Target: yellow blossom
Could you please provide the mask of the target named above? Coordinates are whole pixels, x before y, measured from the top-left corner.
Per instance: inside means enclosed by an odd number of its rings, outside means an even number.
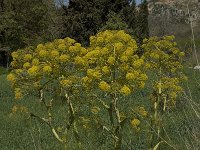
[[[32,66],[32,67],[27,70],[29,71],[27,71],[29,75],[36,75],[38,72],[38,66]]]
[[[69,42],[71,44],[75,43],[76,41],[73,39],[68,37],[64,39],[68,40],[66,41]]]
[[[159,55],[155,53],[151,53],[150,56],[150,57],[155,59],[159,59],[161,57]]]
[[[87,72],[87,76],[92,77],[94,72],[96,71],[92,69],[88,69]]]
[[[69,50],[71,53],[75,53],[79,51],[79,49],[78,48],[74,46],[70,46],[69,49]]]
[[[17,52],[12,52],[11,56],[12,56],[13,59],[17,59],[19,56]]]
[[[32,55],[30,54],[25,54],[24,56],[24,60],[27,61],[31,60],[32,59]]]
[[[16,80],[16,78],[14,74],[12,73],[11,73],[7,75],[7,79],[8,81],[15,82]]]
[[[108,66],[104,66],[102,67],[102,71],[105,75],[106,74],[110,73],[109,67]]]
[[[63,39],[58,39],[57,41],[59,45],[62,44],[66,43],[65,42],[65,40]]]
[[[135,77],[134,73],[127,73],[126,75],[126,79],[129,80],[134,80],[135,78]]]
[[[64,54],[60,56],[59,59],[61,62],[65,62],[69,61],[70,58],[69,55]]]
[[[59,57],[59,52],[57,50],[53,50],[51,53],[51,55],[54,59],[55,58]]]
[[[82,78],[82,82],[87,83],[91,83],[92,80],[87,76]]]
[[[81,44],[79,43],[75,43],[74,46],[78,48],[81,48]]]
[[[122,55],[120,58],[120,61],[123,62],[127,62],[128,61],[128,57],[126,55]]]
[[[109,53],[109,49],[105,47],[104,48],[103,47],[101,51],[102,55],[105,55]]]
[[[102,76],[100,72],[101,71],[97,71],[92,69],[88,69],[87,72],[88,77],[89,77],[93,78],[98,79]]]
[[[131,92],[130,88],[128,86],[124,85],[120,90],[120,92],[124,95],[129,95]]]
[[[125,63],[123,63],[120,67],[121,70],[123,71],[127,71],[129,69],[129,65]]]
[[[116,52],[120,51],[123,47],[123,44],[120,42],[116,43],[114,45]]]
[[[100,71],[96,71],[93,73],[93,77],[96,79],[97,79],[101,78],[102,74],[101,75]]]
[[[144,107],[137,107],[136,110],[141,116],[146,117],[148,113],[145,109]]]
[[[110,90],[110,88],[111,88],[109,84],[104,81],[102,81],[99,83],[99,87],[101,90],[106,92]]]
[[[32,60],[32,65],[36,66],[39,65],[39,59],[35,58]]]
[[[134,52],[134,51],[132,47],[128,47],[124,53],[124,55],[128,56],[132,56]]]
[[[80,55],[86,55],[88,51],[87,50],[86,48],[82,47],[80,51]]]
[[[16,74],[20,74],[24,71],[21,69],[17,69],[15,70]]]
[[[65,44],[59,44],[58,47],[58,49],[62,51],[66,50],[66,48],[67,48]]]
[[[97,40],[98,43],[100,43],[104,41],[104,39],[102,37],[98,37]]]
[[[21,99],[23,96],[20,88],[15,88],[15,99]]]
[[[139,59],[133,62],[133,66],[136,68],[140,68],[144,63],[144,60],[143,59]]]
[[[38,46],[37,44],[37,49],[40,50],[44,49],[44,45],[43,44],[39,44]]]
[[[42,57],[46,57],[48,54],[49,53],[45,50],[40,50],[39,52],[39,56]]]
[[[84,59],[82,57],[78,56],[77,55],[74,59],[75,64],[80,65],[84,65],[85,63]]]
[[[135,118],[131,121],[131,125],[134,127],[138,127],[140,124],[140,120]]]
[[[43,67],[43,72],[48,73],[52,72],[52,70],[51,66],[47,66],[49,65]]]
[[[145,87],[145,82],[140,82],[138,86],[140,87],[138,88],[142,88],[141,89]]]
[[[179,55],[180,56],[182,57],[186,55],[185,54],[184,52],[180,52]]]
[[[73,84],[72,83],[70,80],[66,79],[65,80],[61,80],[60,83],[63,87],[69,86]]]
[[[115,57],[109,57],[107,61],[109,63],[107,64],[114,65],[115,63]]]
[[[143,81],[147,80],[148,78],[149,77],[145,74],[140,74],[139,79]]]
[[[27,62],[23,64],[23,68],[25,68],[25,69],[30,67],[31,66],[29,62]]]

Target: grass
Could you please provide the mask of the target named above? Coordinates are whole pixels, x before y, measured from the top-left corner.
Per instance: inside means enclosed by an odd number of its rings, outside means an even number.
[[[35,119],[28,120],[26,115],[20,112],[15,114],[16,115],[11,115],[11,111],[13,106],[15,102],[13,99],[14,96],[9,84],[6,80],[6,74],[0,75],[0,145],[1,149],[6,150],[14,149],[15,150],[32,150],[40,149],[38,150],[49,149],[47,150],[64,149],[54,138],[47,125]],[[164,137],[171,145],[175,145],[178,149],[185,150],[199,149],[200,145],[200,138],[199,134],[200,128],[200,118],[197,117],[200,113],[200,105],[199,101],[200,97],[200,85],[196,82],[199,81],[200,82],[199,72],[195,72],[191,69],[186,68],[185,72],[189,78],[188,82],[183,85],[186,90],[187,97],[184,96],[179,99],[177,103],[177,107],[172,111],[166,114],[164,122],[165,124],[165,129],[166,133]],[[99,149],[106,150],[112,149],[111,144],[113,142],[106,138],[105,133],[99,131],[99,130],[89,133],[85,132],[88,130],[81,132],[82,141],[87,147],[87,150]],[[147,136],[145,132],[140,132],[143,134],[133,133],[131,128],[126,128],[124,134],[127,142],[123,142],[123,150],[146,150],[147,148],[146,141],[147,143]],[[45,114],[44,108],[38,103],[38,99],[32,96],[28,96],[21,103],[28,106],[29,109],[33,112],[44,116]],[[129,97],[129,101],[121,101],[122,108],[125,110],[127,105],[138,105],[142,102],[146,106],[150,105],[148,98],[139,92],[134,95]],[[66,107],[60,107],[62,105],[59,101],[53,114],[61,116],[58,120],[54,123],[57,124],[63,120],[63,115],[66,110]],[[81,106],[82,115],[87,117],[88,107],[84,105]],[[172,150],[173,148],[163,143],[159,149]],[[69,147],[70,150],[77,149],[77,143],[70,142]],[[69,140],[72,141],[73,139],[72,133],[69,133]],[[149,92],[147,88],[145,91],[146,95]],[[141,122],[146,125],[145,121]],[[103,112],[101,116],[104,116]],[[82,149],[86,149],[86,148],[79,148]]]
[[[15,150],[25,150],[30,149],[28,150],[43,149],[60,149],[59,145],[58,145],[52,137],[50,131],[49,133],[48,127],[43,125],[38,122],[35,122],[35,120],[29,121],[31,120],[27,120],[27,116],[23,115],[20,113],[13,116],[11,115],[11,111],[14,104],[14,96],[9,84],[6,80],[6,75],[1,75],[0,78],[0,121],[0,145],[1,149],[6,150],[14,149]],[[29,106],[33,104],[35,104],[30,101],[34,99],[30,99],[25,103]],[[34,107],[33,105],[32,108]]]
[[[0,66],[0,75],[6,74],[8,71],[6,68]]]

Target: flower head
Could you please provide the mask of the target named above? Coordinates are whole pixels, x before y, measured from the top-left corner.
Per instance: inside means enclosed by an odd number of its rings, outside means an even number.
[[[136,127],[140,125],[140,120],[135,118],[131,121],[131,125],[134,127]]]
[[[12,82],[16,81],[16,76],[12,73],[11,73],[7,75],[7,80]]]
[[[29,71],[27,71],[29,75],[36,75],[37,74],[39,70],[38,66],[32,66],[32,67],[27,70]]]
[[[110,90],[110,88],[111,88],[109,84],[104,81],[102,81],[99,83],[99,87],[101,90],[106,92]]]
[[[51,66],[46,65],[46,66],[43,67],[43,72],[48,73],[52,72],[52,70]]]
[[[128,86],[124,85],[120,90],[120,92],[124,95],[129,95],[131,92],[130,88]]]

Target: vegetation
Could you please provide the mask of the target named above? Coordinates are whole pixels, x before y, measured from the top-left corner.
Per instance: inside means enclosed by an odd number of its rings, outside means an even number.
[[[198,66],[198,42],[196,42],[192,23],[190,23],[192,39],[181,40],[165,34],[161,37],[149,37],[147,1],[143,1],[140,5],[136,6],[136,2],[128,0],[70,0],[68,5],[59,0],[56,4],[53,0],[35,2],[20,0],[15,3],[9,0],[0,0],[0,18],[4,19],[0,24],[0,48],[12,50],[10,68],[0,68],[0,97],[1,101],[0,110],[1,127],[0,134],[0,146],[4,149],[84,149],[127,150],[138,149],[161,150],[198,149],[200,145],[200,137],[198,133],[200,129],[199,82],[199,70],[194,70],[190,58],[194,57]],[[188,48],[195,52],[193,57]],[[4,55],[0,53],[2,59]]]
[[[89,149],[91,143],[97,146],[97,140],[88,143],[84,140],[87,136],[94,135],[99,138],[105,138],[110,140],[98,143],[98,147],[108,146],[117,150],[129,146],[128,139],[135,140],[131,138],[135,131],[139,137],[140,134],[148,136],[144,142],[144,148],[154,148],[159,144],[164,143],[165,147],[176,147],[164,139],[166,135],[163,130],[165,122],[163,118],[168,111],[175,109],[177,96],[183,91],[181,84],[185,77],[182,71],[182,58],[185,54],[176,47],[173,36],[166,36],[162,38],[155,38],[145,39],[142,47],[144,50],[144,54],[141,58],[137,54],[138,47],[136,41],[122,30],[107,30],[90,37],[90,43],[89,47],[85,48],[71,38],[60,39],[43,45],[39,44],[36,49],[31,47],[12,53],[13,60],[11,64],[13,69],[6,79],[12,82],[12,87],[15,92],[15,99],[18,100],[30,95],[35,96],[44,108],[46,108],[46,115],[30,111],[28,106],[19,105],[17,100],[13,114],[17,110],[23,111],[32,118],[35,118],[47,125],[56,139],[67,149]],[[146,94],[150,97],[152,103],[144,107],[142,102],[134,106],[134,101],[129,101],[129,96],[144,88],[148,88],[150,93]],[[65,102],[67,106],[62,108],[66,114],[61,116],[54,113],[58,109],[54,103],[59,100]],[[152,83],[145,87],[147,79]],[[142,121],[146,121],[149,126],[142,125]],[[76,143],[75,147],[71,147],[71,142]],[[81,110],[87,106],[89,110]],[[61,123],[56,120],[63,120]],[[89,133],[84,136],[84,132]],[[146,70],[151,69],[151,72]],[[128,133],[125,129],[128,129]]]

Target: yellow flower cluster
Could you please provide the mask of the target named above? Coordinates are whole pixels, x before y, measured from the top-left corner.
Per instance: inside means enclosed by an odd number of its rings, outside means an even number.
[[[46,65],[46,66],[43,67],[43,72],[46,73],[51,73],[52,71],[52,70],[51,66]]]
[[[131,121],[131,125],[135,127],[135,126],[139,126],[140,124],[140,120],[135,118]]]
[[[27,62],[23,64],[23,68],[26,69],[30,67],[32,65],[28,62]]]
[[[15,88],[15,99],[22,99],[23,96],[20,88]]]
[[[145,53],[144,55],[148,63],[148,64],[147,68],[158,69],[162,68],[163,70],[164,71],[169,73],[171,72],[173,73],[182,69],[182,64],[181,66],[182,60],[183,55],[184,57],[184,52],[182,52],[175,46],[177,45],[173,43],[174,37],[172,36],[165,36],[161,38],[156,37],[152,37],[147,40],[147,39],[144,40],[144,44],[142,46],[143,50],[144,48]]]
[[[103,66],[102,69],[103,74],[109,74],[110,72],[110,70],[108,66]]]
[[[90,84],[96,86],[98,85],[101,90],[105,92],[118,93],[124,95],[128,95],[132,93],[135,89],[139,88],[143,88],[147,79],[147,76],[144,76],[144,70],[141,67],[145,65],[143,57],[139,57],[136,52],[138,47],[136,41],[132,39],[130,35],[126,34],[123,30],[118,31],[112,30],[107,30],[97,34],[96,36],[90,36],[90,45],[88,48],[88,53],[83,57],[85,65],[87,72],[87,78],[91,79],[94,84]],[[109,81],[109,86],[102,81]],[[143,76],[139,77],[140,73]],[[118,87],[113,87],[116,86]]]
[[[110,91],[111,88],[109,84],[104,81],[102,81],[99,83],[99,87],[102,91],[106,91],[106,92]]]
[[[139,124],[140,126],[140,122],[141,123],[139,119],[135,118],[133,120],[132,118],[131,124],[134,129],[138,132],[140,131]]]
[[[32,60],[32,65],[36,65],[35,66],[39,65],[40,61],[39,63],[39,59],[35,58]]]
[[[68,61],[69,61],[70,57],[69,55],[63,54],[59,57],[60,62],[64,63]]]
[[[102,75],[99,70],[89,69],[87,71],[87,76],[93,79],[100,79]]]
[[[144,56],[148,63],[146,63],[145,68],[148,69],[154,73],[155,73],[158,78],[157,80],[154,80],[153,84],[154,90],[157,94],[161,94],[164,98],[164,101],[166,101],[166,98],[168,103],[172,102],[174,103],[177,96],[182,90],[181,86],[181,82],[185,77],[183,73],[182,72],[183,67],[182,63],[182,59],[185,54],[178,49],[176,45],[177,45],[174,41],[174,36],[165,36],[161,38],[156,37],[152,37],[147,40],[146,38],[144,41],[143,48],[145,52]],[[146,78],[144,75],[142,78]]]
[[[115,63],[115,57],[111,57],[113,56],[109,57],[107,61],[109,63],[107,64],[114,65]]]
[[[11,81],[14,88],[22,87],[24,89],[31,86],[31,89],[37,89],[43,85],[45,81],[52,80],[52,82],[57,82],[60,86],[65,87],[71,86],[74,83],[76,83],[72,77],[72,75],[80,69],[79,66],[74,66],[75,64],[84,65],[82,57],[87,54],[87,49],[82,47],[81,45],[74,40],[70,38],[63,39],[57,39],[52,42],[49,42],[44,44],[40,44],[36,47],[30,47],[23,49],[18,50],[12,53],[13,60],[12,65],[13,69],[11,73],[7,77],[8,80]],[[16,90],[16,97],[19,98],[21,97],[19,90]],[[94,73],[94,77],[99,75]],[[35,84],[37,83],[41,83],[41,85]],[[47,82],[50,84],[52,83]]]
[[[178,78],[174,77],[175,78],[169,77],[165,77],[161,78],[160,82],[157,82],[154,87],[155,90],[158,91],[159,91],[160,88],[160,92],[158,93],[162,94],[163,93],[165,95],[169,95],[169,99],[173,99],[172,100],[176,99],[176,98],[178,94],[179,93],[183,91],[182,87],[180,85],[180,80]]]
[[[35,74],[36,76],[39,70],[38,66],[33,66],[27,70],[28,74],[32,76],[33,75],[34,76]]]
[[[131,92],[130,88],[128,86],[124,85],[120,90],[120,92],[124,95],[129,95]]]
[[[136,110],[136,112],[140,114],[141,116],[145,117],[149,114],[148,113],[145,109],[144,107],[137,107]]]
[[[67,79],[64,80],[61,80],[60,83],[63,87],[69,87],[72,83],[73,82]]]
[[[24,56],[24,60],[27,61],[31,60],[32,59],[32,55],[30,54],[25,54]]]
[[[14,60],[16,60],[18,57],[19,56],[17,52],[13,52],[11,55]]]
[[[48,52],[45,50],[40,50],[39,52],[39,56],[42,57],[47,57],[48,56]]]
[[[126,75],[126,79],[129,80],[134,80],[136,77],[134,73],[127,73]]]
[[[16,76],[12,73],[11,73],[7,75],[7,79],[8,81],[15,82],[16,80]]]
[[[90,46],[86,48],[82,47],[81,44],[70,38],[61,39],[57,39],[52,42],[49,42],[44,44],[40,44],[35,48],[31,47],[13,52],[13,70],[7,78],[14,83],[18,81],[14,87],[17,88],[22,86],[23,89],[31,85],[31,88],[39,89],[39,87],[43,87],[44,81],[48,81],[57,82],[62,88],[67,87],[67,89],[70,87],[74,88],[78,84],[82,83],[83,86],[88,87],[98,87],[101,91],[113,94],[120,94],[125,96],[130,94],[138,88],[143,88],[147,79],[147,77],[142,66],[145,66],[144,58],[137,55],[137,51],[138,47],[136,41],[129,35],[122,31],[108,30],[97,34],[98,35],[90,37]],[[17,96],[20,97],[19,91]]]

